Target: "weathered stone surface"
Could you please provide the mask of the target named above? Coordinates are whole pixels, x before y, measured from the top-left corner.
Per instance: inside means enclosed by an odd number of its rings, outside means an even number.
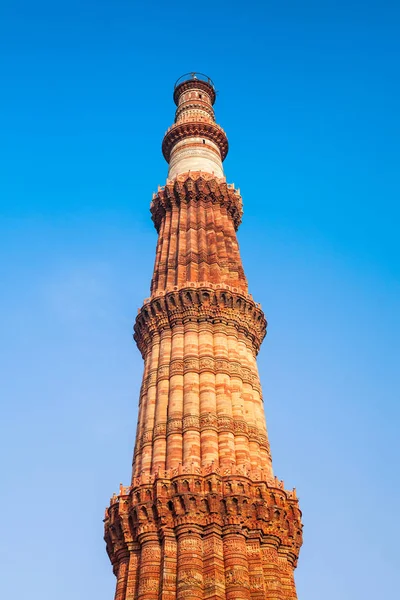
[[[163,151],[170,164],[169,179],[153,198],[151,213],[159,236],[150,296],[139,311],[134,328],[134,337],[144,359],[144,372],[140,395],[131,484],[114,495],[105,516],[105,538],[108,552],[117,580],[115,600],[297,600],[293,574],[302,541],[301,515],[295,491],[285,491],[283,482],[274,477],[256,357],[266,332],[267,323],[260,307],[249,295],[236,237],[242,214],[242,202],[239,192],[225,182],[221,163],[227,152],[226,134],[215,123],[213,108],[215,93],[210,82],[190,79],[176,87],[174,98],[177,104],[176,122],[164,138]]]
[[[182,83],[175,90],[174,97],[177,107],[174,123],[165,134],[162,146],[163,155],[169,164],[168,179],[172,180],[181,174],[190,171],[201,171],[213,174],[217,177],[223,177],[222,162],[228,153],[228,141],[225,132],[215,122],[213,107],[215,99],[215,92],[210,85],[197,79]]]

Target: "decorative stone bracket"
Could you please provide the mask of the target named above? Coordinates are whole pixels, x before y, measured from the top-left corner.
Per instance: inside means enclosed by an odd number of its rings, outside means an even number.
[[[228,141],[225,131],[218,125],[214,123],[204,122],[182,122],[180,123],[176,123],[169,128],[166,133],[162,145],[162,151],[165,159],[169,163],[172,148],[177,143],[184,138],[193,137],[204,137],[215,143],[219,148],[222,161],[226,158],[228,151]]]
[[[172,329],[176,324],[180,324],[186,321],[208,321],[214,323],[222,323],[228,326],[232,326],[250,340],[257,354],[266,333],[267,322],[261,308],[247,296],[227,289],[199,288],[188,287],[173,291],[149,300],[139,311],[134,328],[134,338],[143,356],[145,355],[153,335],[168,327]]]
[[[191,172],[188,174],[178,175],[176,179],[168,182],[165,186],[159,188],[157,194],[154,194],[150,209],[156,230],[159,231],[162,220],[167,210],[175,205],[179,206],[184,203],[194,202],[208,204],[206,203],[219,204],[225,208],[233,220],[236,231],[241,222],[243,212],[242,201],[239,190],[236,190],[232,184],[227,184],[225,179],[215,177],[209,174],[201,172]]]

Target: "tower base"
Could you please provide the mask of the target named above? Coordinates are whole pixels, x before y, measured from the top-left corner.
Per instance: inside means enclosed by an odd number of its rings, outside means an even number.
[[[132,488],[121,487],[119,495],[112,498],[105,519],[105,537],[108,552],[117,580],[115,600],[293,600],[297,599],[294,581],[294,572],[302,540],[301,516],[295,491],[285,491],[282,483],[276,479],[272,482],[260,481],[243,474],[235,474],[180,472],[177,468],[177,474],[171,477],[137,478]]]

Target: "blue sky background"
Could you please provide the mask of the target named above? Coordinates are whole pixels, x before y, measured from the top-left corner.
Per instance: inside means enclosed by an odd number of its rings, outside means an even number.
[[[3,2],[0,6],[1,93],[0,98],[0,281],[2,418],[0,423],[2,512],[0,597],[27,600],[112,600],[115,584],[102,539],[102,518],[111,493],[129,481],[142,362],[131,336],[135,314],[149,290],[156,240],[148,209],[153,191],[165,182],[167,167],[160,150],[163,133],[174,119],[173,83],[181,74],[196,69],[212,76],[218,90],[216,117],[228,134],[231,150],[224,164],[228,180],[241,188],[246,213],[238,236],[253,298],[261,302],[269,321],[269,333],[258,357],[275,468],[289,488],[297,486],[304,517],[304,544],[296,574],[299,600],[367,600],[396,596],[398,585],[399,408],[400,266],[399,216],[400,104],[400,9],[395,1],[167,2],[40,0],[36,2]]]

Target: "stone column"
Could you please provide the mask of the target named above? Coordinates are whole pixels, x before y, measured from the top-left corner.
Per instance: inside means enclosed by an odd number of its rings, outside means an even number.
[[[171,329],[168,328],[161,331],[159,362],[157,377],[157,392],[155,412],[155,420],[153,440],[152,472],[156,474],[159,469],[165,470],[166,466],[166,431],[169,391],[170,362],[171,358]]]
[[[166,288],[168,265],[168,253],[170,241],[171,217],[171,212],[172,211],[168,210],[165,215],[165,225],[163,231],[163,239],[162,243],[159,263],[158,268],[159,272],[158,277],[158,281],[157,290],[163,290]]]
[[[207,251],[206,228],[206,214],[207,210],[206,203],[201,199],[198,200],[197,209],[198,218],[197,221],[197,235],[198,257],[199,263],[198,280],[201,282],[205,282],[209,280],[207,278],[208,274]]]
[[[179,207],[173,204],[171,210],[171,222],[170,237],[168,255],[168,269],[166,285],[166,289],[172,289],[175,284],[177,274],[176,270],[178,255],[177,244],[178,246],[179,226]]]
[[[186,202],[182,202],[179,207],[179,232],[178,247],[177,270],[176,275],[175,282],[177,286],[182,286],[186,281],[186,242],[187,220],[188,217],[187,212],[187,206]]]
[[[213,204],[214,219],[216,236],[216,242],[217,252],[220,269],[221,279],[226,282],[230,281],[229,280],[229,259],[227,251],[223,219],[221,213],[221,208],[219,204]]]
[[[225,224],[225,235],[228,240],[229,238],[229,254],[232,265],[236,271],[236,281],[231,282],[231,286],[236,286],[243,292],[247,293],[247,280],[245,276],[240,255],[239,247],[233,221],[229,215],[227,214]]]
[[[216,236],[214,216],[214,209],[212,204],[206,212],[206,230],[208,261],[208,275],[210,283],[216,283],[220,281],[220,266],[218,261],[218,257]]]
[[[157,391],[157,371],[159,359],[160,342],[160,338],[159,334],[154,334],[152,341],[152,347],[148,383],[147,402],[141,441],[142,449],[141,472],[145,472],[150,473],[153,448],[152,438],[153,439],[154,420]]]
[[[129,553],[128,549],[119,550],[118,563],[117,582],[114,600],[125,600],[126,591],[128,576],[129,557]]]
[[[241,396],[243,403],[243,417],[248,426],[249,438],[248,437],[249,456],[251,467],[256,470],[260,463],[260,459],[259,446],[257,442],[251,434],[253,432],[256,425],[256,420],[253,399],[253,391],[250,380],[251,378],[251,372],[248,357],[248,348],[245,341],[240,334],[238,341],[241,369],[242,389]]]
[[[141,467],[141,443],[143,431],[147,401],[148,380],[149,376],[151,357],[151,349],[149,349],[144,360],[144,371],[140,395],[137,426],[136,437],[132,468],[132,482],[134,478],[139,476]]]
[[[177,534],[178,541],[177,552],[177,600],[203,600],[203,553],[201,533],[201,529],[191,525],[189,530],[186,525],[182,529],[178,529]]]
[[[276,548],[272,545],[266,545],[262,544],[262,552],[263,568],[266,591],[266,595],[265,596],[266,600],[286,600],[283,590],[282,590],[280,574],[278,564],[278,556]]]
[[[250,466],[250,455],[248,433],[248,426],[244,412],[245,399],[243,395],[243,383],[240,370],[242,357],[241,346],[241,334],[231,327],[228,335],[230,366],[231,376],[230,374],[232,405],[232,413],[234,421],[235,441],[235,457],[237,466]]]
[[[197,204],[194,199],[190,199],[187,204],[187,218],[186,241],[186,256],[187,260],[186,275],[186,280],[189,282],[193,282],[198,281],[198,255],[197,232]]]
[[[260,541],[258,538],[254,538],[247,541],[247,553],[249,568],[251,599],[254,600],[265,600],[265,586]]]
[[[184,381],[183,374],[184,342],[184,326],[179,323],[172,328],[171,353],[170,375],[169,388],[168,408],[167,431],[167,446],[166,469],[175,468],[184,460],[182,455],[183,449],[182,427],[183,407],[183,385]]]
[[[223,538],[223,544],[225,572],[226,600],[250,600],[250,585],[245,537],[240,526],[224,527]]]
[[[287,548],[281,547],[278,552],[278,565],[281,575],[281,581],[282,589],[284,592],[284,596],[285,600],[297,600],[297,595],[295,587],[294,576],[294,566],[288,558]]]
[[[199,381],[200,387],[200,433],[201,455],[201,464],[203,468],[212,464],[217,468],[219,464],[218,435],[216,397],[214,365],[213,348],[213,325],[206,322],[200,322],[199,327],[199,363],[200,377]]]
[[[154,266],[153,277],[151,283],[151,291],[152,295],[158,288],[158,285],[160,269],[160,263],[162,247],[164,239],[165,222],[165,218],[163,218],[160,225],[159,233],[156,250],[155,264]]]
[[[206,533],[203,540],[203,555],[204,577],[204,600],[225,600],[225,577],[223,551],[223,545],[221,535],[221,531],[219,527],[214,525],[210,532]]]
[[[231,384],[229,374],[229,365],[228,342],[226,334],[226,326],[222,324],[214,324],[214,334],[213,338],[216,375],[216,396],[218,423],[218,434],[219,460],[221,468],[230,468],[235,462],[235,441],[233,427],[231,389]]]
[[[193,465],[194,468],[200,468],[201,464],[200,451],[200,409],[199,388],[198,327],[198,323],[190,322],[185,323],[184,330],[184,387],[183,410],[183,465]]]
[[[129,559],[128,576],[126,590],[125,600],[133,600],[137,597],[139,577],[140,546],[139,543],[130,543],[128,545],[130,556],[129,554]]]
[[[265,417],[261,388],[257,364],[253,349],[249,348],[248,353],[249,361],[254,380],[253,389],[253,400],[255,407],[255,412],[257,419],[257,424],[259,432],[260,442],[260,454],[261,466],[270,481],[274,478],[272,463]]]
[[[172,530],[165,534],[162,545],[162,567],[161,571],[162,575],[162,587],[160,596],[160,600],[176,600],[177,588],[177,543],[176,538]]]
[[[161,553],[159,540],[156,532],[148,532],[139,534],[139,539],[141,546],[140,571],[138,594],[138,600],[158,600],[160,584],[160,571]]]

